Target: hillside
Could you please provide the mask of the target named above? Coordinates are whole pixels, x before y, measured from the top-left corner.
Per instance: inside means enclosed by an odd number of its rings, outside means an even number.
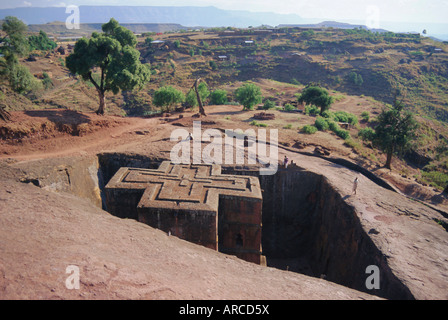
[[[405,104],[417,117],[422,125],[420,138],[415,147],[423,154],[437,162],[436,166],[446,174],[446,154],[445,150],[448,134],[446,123],[448,119],[448,93],[447,45],[416,35],[386,33],[380,34],[358,29],[353,30],[284,28],[284,29],[221,30],[214,32],[171,34],[155,38],[167,41],[157,49],[141,45],[143,60],[150,63],[154,74],[150,89],[156,89],[159,83],[170,84],[184,89],[191,86],[192,78],[199,77],[205,79],[211,89],[223,88],[233,92],[243,80],[270,79],[270,83],[262,86],[264,98],[272,100],[279,106],[295,102],[295,94],[300,93],[305,84],[316,82],[331,90],[339,104],[344,104],[341,109],[354,113],[359,117],[362,112],[370,112],[372,121],[383,103],[392,103],[393,91],[398,89]],[[373,158],[370,151],[354,147],[355,151]],[[413,177],[416,173],[405,169],[401,174]],[[375,123],[360,123],[361,127],[371,126]],[[350,100],[346,96],[357,96],[362,99]],[[422,168],[421,163],[414,163],[414,168]],[[372,106],[381,106],[376,110],[372,110]]]
[[[230,103],[236,104],[233,92],[246,80],[255,81],[261,88],[264,98],[272,100],[280,110],[287,104],[296,105],[296,97],[308,83],[317,82],[329,89],[336,101],[331,110],[351,113],[357,117],[359,123],[349,129],[351,138],[344,141],[330,132],[319,132],[313,135],[305,135],[299,131],[304,125],[313,124],[316,117],[304,114],[303,105],[294,112],[280,112],[288,117],[267,123],[270,127],[279,129],[284,137],[282,143],[293,146],[298,143],[322,146],[336,155],[347,158],[370,170],[374,170],[417,198],[430,199],[443,189],[448,180],[447,124],[448,114],[448,45],[415,34],[373,33],[363,29],[303,28],[253,29],[215,28],[198,32],[187,31],[139,36],[138,48],[143,62],[150,64],[152,75],[150,83],[138,92],[123,92],[117,95],[109,94],[107,98],[108,113],[118,115],[147,115],[159,111],[152,104],[152,96],[155,90],[164,85],[172,85],[187,93],[196,78],[200,77],[206,81],[210,90],[223,89],[228,90]],[[90,83],[71,77],[65,66],[65,58],[72,49],[67,49],[65,55],[35,52],[35,61],[22,61],[38,78],[44,71],[51,75],[54,86],[40,93],[34,101],[12,92],[4,85],[1,103],[10,110],[57,108],[88,112],[96,110],[98,102],[97,94]],[[375,126],[375,119],[386,103],[391,103],[393,89],[399,89],[407,107],[415,113],[421,125],[418,138],[414,146],[415,152],[409,154],[402,160],[396,159],[394,165],[396,176],[383,169],[385,155],[358,138],[359,129]],[[145,42],[148,36],[161,42],[150,45]],[[369,114],[369,120],[363,120],[362,113]],[[4,126],[3,132],[15,131]],[[65,47],[74,42],[60,42]]]

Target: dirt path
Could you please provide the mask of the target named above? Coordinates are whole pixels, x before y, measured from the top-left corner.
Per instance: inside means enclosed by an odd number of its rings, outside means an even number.
[[[145,134],[149,134],[159,120],[155,118],[150,119],[140,118],[130,118],[104,117],[103,128],[95,128],[95,131],[82,136],[75,136],[67,134],[63,134],[55,137],[45,139],[33,138],[14,145],[1,142],[0,147],[0,159],[14,158],[19,161],[26,161],[50,158],[80,154],[95,154],[104,149],[110,149],[133,141],[134,142],[145,136],[135,133],[140,132]]]

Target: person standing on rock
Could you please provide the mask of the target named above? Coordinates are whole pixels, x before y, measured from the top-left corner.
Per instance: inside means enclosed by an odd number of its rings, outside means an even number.
[[[356,195],[359,182],[359,181],[358,177],[356,177],[353,183],[352,195],[353,194],[355,194]]]
[[[284,161],[284,167],[287,168],[289,159],[288,158],[285,154]]]

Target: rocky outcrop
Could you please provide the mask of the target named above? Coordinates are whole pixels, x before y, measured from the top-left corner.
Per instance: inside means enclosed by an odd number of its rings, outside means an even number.
[[[0,299],[219,299],[232,300],[247,299],[376,299],[376,297],[329,282],[295,273],[260,266],[184,241],[131,219],[120,219],[109,214],[88,201],[66,193],[57,193],[28,184],[2,179],[0,185]],[[74,270],[78,270],[79,287],[74,286]],[[167,314],[174,310],[166,310]]]
[[[288,157],[300,166],[281,167],[275,176],[259,176],[263,195],[262,248],[268,265],[299,272],[372,294],[391,299],[447,299],[448,277],[448,234],[443,227],[447,218],[440,212],[395,192],[386,189],[357,172],[323,159],[288,152]],[[161,160],[134,153],[106,153],[100,155],[97,161],[92,158],[54,159],[31,163],[18,163],[12,165],[21,170],[13,175],[29,178],[23,181],[42,187],[48,191],[67,192],[92,201],[95,188],[102,188],[121,166],[157,168]],[[23,214],[30,204],[41,203],[37,210],[43,210],[43,201],[36,195],[32,199],[21,195],[21,210],[17,198],[12,198],[8,193],[1,197],[8,205],[16,203],[13,220]],[[380,288],[372,290],[366,287],[367,266],[378,266],[380,273]],[[250,175],[258,176],[258,169],[228,167],[223,169],[223,173]],[[357,195],[351,194],[352,182],[355,175],[361,177]],[[53,208],[53,202],[44,207]],[[135,257],[128,257],[132,264]],[[88,241],[104,241],[97,238]],[[90,229],[94,234],[99,230]],[[41,193],[41,197],[49,197]]]
[[[280,267],[279,261],[283,261],[283,268],[326,279],[360,291],[371,292],[366,286],[367,275],[366,270],[368,266],[373,265],[378,266],[381,276],[380,290],[374,290],[374,294],[390,299],[410,299],[414,298],[407,287],[395,276],[382,252],[371,239],[368,231],[364,229],[355,209],[344,201],[343,197],[329,182],[326,178],[318,174],[297,167],[286,169],[282,168],[274,176],[259,176],[260,184],[263,190],[263,253],[266,257],[268,265]],[[251,171],[237,170],[240,174],[257,174],[256,170]],[[233,173],[234,168],[228,167],[226,172]]]

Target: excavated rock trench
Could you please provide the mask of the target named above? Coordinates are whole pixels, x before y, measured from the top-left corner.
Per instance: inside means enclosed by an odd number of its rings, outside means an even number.
[[[222,166],[222,174],[254,175],[259,178],[263,196],[262,225],[262,252],[269,266],[322,278],[354,289],[372,294],[372,290],[366,290],[366,268],[370,265],[379,266],[381,275],[380,290],[375,290],[374,294],[389,299],[414,299],[406,286],[397,279],[391,271],[383,254],[374,244],[367,233],[363,229],[353,208],[347,204],[339,193],[335,191],[324,176],[300,169],[279,169],[275,175],[259,175],[258,168],[238,168],[231,166]],[[100,179],[106,184],[119,168],[124,166],[156,169],[163,159],[153,159],[139,155],[105,153],[98,156]]]
[[[275,175],[261,177],[257,168],[240,168],[222,166],[222,174],[254,175],[259,178],[263,196],[262,251],[269,266],[322,278],[361,291],[389,299],[413,299],[411,292],[392,272],[383,253],[378,249],[362,227],[353,207],[349,206],[324,176],[298,168],[290,169],[279,169]],[[163,159],[152,158],[137,154],[103,153],[94,158],[75,159],[51,163],[45,162],[40,172],[27,172],[27,178],[22,182],[30,182],[41,187],[58,191],[70,192],[84,198],[90,198],[94,203],[107,211],[102,192],[103,188],[120,167],[157,168]],[[366,269],[370,264],[380,267],[380,289],[372,291],[366,288]],[[40,167],[34,163],[33,168]]]

